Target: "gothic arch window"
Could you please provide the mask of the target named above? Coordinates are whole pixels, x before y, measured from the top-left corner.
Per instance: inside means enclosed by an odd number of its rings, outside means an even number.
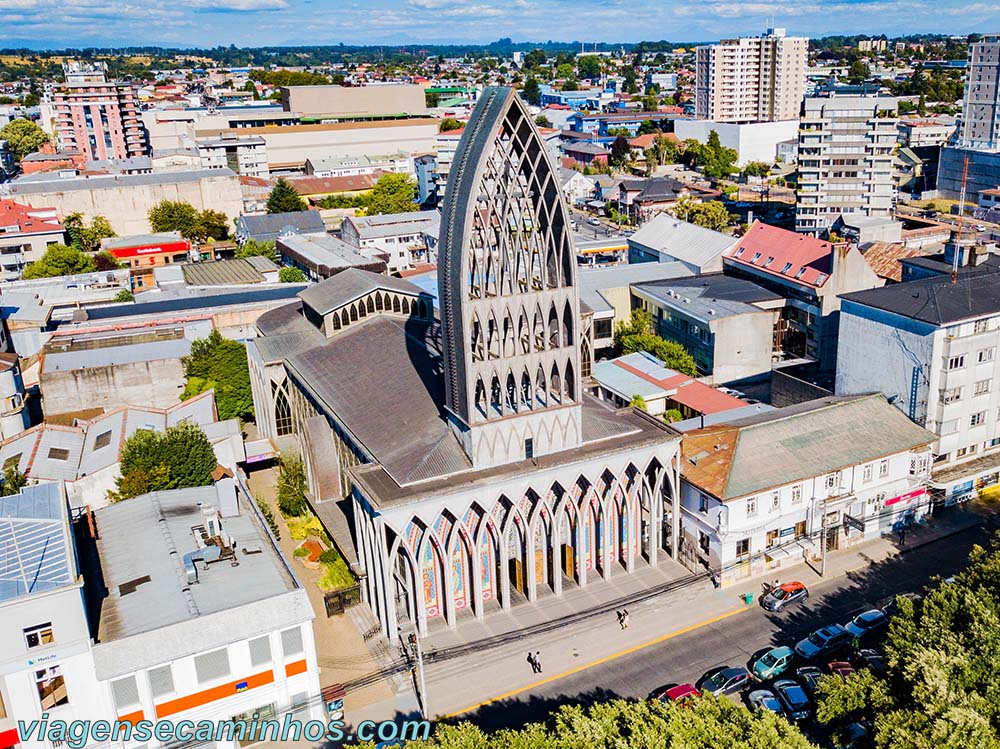
[[[359,300],[357,307],[358,307],[358,314],[359,318],[365,318],[367,315],[367,311],[366,306],[364,300]]]
[[[489,359],[500,358],[501,354],[500,332],[497,321],[492,311],[487,321],[486,347]]]
[[[471,348],[473,361],[483,361],[485,358],[485,353],[484,332],[478,314],[474,314],[471,323]]]
[[[339,314],[334,312],[331,318],[332,328],[334,330],[339,330],[341,327],[341,322]]]
[[[421,300],[418,303],[418,314],[420,318],[425,319],[429,318],[427,311],[427,305],[425,301]]]
[[[397,313],[401,312],[400,300],[397,295],[393,295],[392,300],[392,310]]]
[[[548,382],[543,369],[540,364],[536,372],[535,387],[535,396],[536,406],[542,408],[546,406],[547,400]]]
[[[347,308],[341,311],[341,317],[342,327],[347,327],[350,323],[350,319]]]
[[[573,316],[570,304],[568,301],[565,305],[563,312],[563,346],[568,347],[573,345]]]
[[[495,415],[502,416],[504,412],[503,409],[502,390],[499,377],[494,374],[491,380],[490,391],[490,403],[492,411]]]
[[[565,385],[565,395],[568,400],[576,400],[575,385],[575,374],[572,361],[568,361],[566,365],[564,387]]]
[[[551,402],[560,403],[562,402],[562,378],[558,370],[557,366],[553,364],[550,377],[550,396]]]
[[[588,341],[585,338],[581,343],[581,376],[585,378],[590,376],[592,372],[592,356],[590,350],[590,346]]]
[[[350,308],[350,318],[351,322],[357,321],[359,319],[357,310],[355,305],[353,303]]]
[[[536,305],[533,324],[534,340],[535,351],[545,351],[545,325],[540,308]]]
[[[521,377],[521,400],[523,407],[530,410],[534,407],[533,394],[533,389],[530,375],[527,370],[524,370]]]
[[[548,348],[553,349],[560,347],[560,328],[557,311],[554,304],[550,305],[548,320]]]
[[[284,389],[278,389],[275,399],[275,424],[277,436],[283,436],[294,432],[294,422],[290,405],[286,396]]]
[[[410,311],[410,302],[407,297],[403,297],[402,302],[402,313],[405,315],[409,315]]]
[[[481,378],[476,380],[475,392],[475,396],[476,409],[484,420],[488,416],[486,391],[485,386]]]
[[[367,310],[370,314],[375,312],[375,307],[373,299],[370,295],[367,299]]]
[[[375,309],[378,311],[383,311],[383,299],[382,295],[375,293]]]
[[[519,404],[517,386],[513,374],[508,370],[505,391],[505,403],[507,411],[511,413],[517,413]]]
[[[516,355],[516,348],[514,330],[514,323],[509,308],[505,312],[503,319],[503,334],[502,339],[503,345],[503,349],[502,353],[504,357],[508,358]]]

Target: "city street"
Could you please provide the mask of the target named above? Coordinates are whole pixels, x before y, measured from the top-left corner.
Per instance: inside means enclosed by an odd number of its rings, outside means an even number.
[[[589,625],[594,635],[606,628],[605,638],[622,637],[622,649],[593,661],[580,651],[581,666],[544,675],[528,686],[460,715],[489,730],[516,726],[542,719],[560,704],[603,700],[617,697],[642,698],[661,686],[694,681],[716,666],[747,665],[754,655],[775,645],[793,645],[816,628],[831,623],[844,623],[857,613],[876,605],[884,605],[898,593],[920,590],[933,576],[947,577],[962,569],[973,544],[987,544],[991,531],[979,524],[880,560],[861,558],[862,569],[824,581],[803,566],[798,577],[810,586],[811,600],[778,614],[765,613],[757,604],[744,608],[730,606],[726,613],[713,617],[704,612],[702,621],[676,630],[671,621],[684,615],[664,598],[631,610],[631,629],[648,623],[666,634],[633,645],[613,620]],[[582,650],[587,634],[564,632],[563,637],[574,650]],[[737,599],[733,591],[721,591],[717,594]],[[525,659],[519,649],[511,658]],[[495,658],[505,660],[505,652]],[[484,677],[491,669],[483,668]]]

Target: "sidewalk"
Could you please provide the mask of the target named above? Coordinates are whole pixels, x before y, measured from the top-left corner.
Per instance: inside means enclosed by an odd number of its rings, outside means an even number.
[[[426,674],[430,713],[438,718],[453,717],[488,702],[507,697],[638,649],[754,609],[741,601],[742,595],[753,592],[756,601],[762,579],[754,578],[716,591],[707,579],[630,606],[630,628],[621,632],[613,610],[537,635],[517,638],[488,650],[470,648],[470,654],[428,665]],[[955,507],[910,530],[904,547],[899,547],[893,538],[884,537],[847,550],[831,553],[827,560],[826,577],[822,578],[805,563],[781,572],[784,579],[800,579],[811,585],[839,577],[900,554],[910,553],[924,545],[986,522],[988,511],[980,507]],[[527,620],[551,620],[565,613],[555,597],[535,607],[523,604],[509,611],[490,614],[488,625],[471,619],[461,622],[455,630],[436,630],[426,640],[426,650],[473,642],[500,627],[502,617],[512,625]],[[621,591],[625,577],[587,587],[588,594],[613,605],[614,597],[606,589]],[[543,674],[533,674],[525,659],[528,652],[540,652]]]

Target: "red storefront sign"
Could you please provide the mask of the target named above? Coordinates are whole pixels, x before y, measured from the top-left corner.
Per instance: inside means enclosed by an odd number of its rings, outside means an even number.
[[[9,730],[0,732],[0,749],[7,749],[19,745],[19,736],[16,729],[11,729]]]
[[[908,501],[917,498],[926,494],[926,489],[923,488],[914,490],[886,500],[884,504],[887,507],[902,501]]]
[[[130,247],[120,247],[109,250],[114,257],[118,259],[157,254],[178,253],[182,252],[186,253],[190,251],[190,243],[185,240],[178,240],[173,242],[166,242],[161,244],[149,245],[138,245]]]

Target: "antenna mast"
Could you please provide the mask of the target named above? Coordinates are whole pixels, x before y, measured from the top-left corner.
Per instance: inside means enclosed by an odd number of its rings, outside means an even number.
[[[955,250],[953,254],[953,264],[951,278],[952,285],[957,282],[957,275],[959,264],[959,253],[961,249],[962,235],[967,189],[967,180],[969,161],[969,157],[967,154],[964,159],[959,204],[959,215],[957,227],[957,234],[955,246]]]

